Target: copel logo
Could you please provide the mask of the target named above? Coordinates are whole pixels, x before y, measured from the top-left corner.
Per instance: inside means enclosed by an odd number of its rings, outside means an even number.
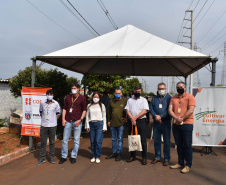
[[[39,105],[40,104],[42,100],[33,100],[32,102],[31,98],[25,98],[25,105],[31,105],[31,101],[34,105]]]
[[[31,114],[29,113],[25,113],[25,116],[26,120],[30,120],[31,118]]]

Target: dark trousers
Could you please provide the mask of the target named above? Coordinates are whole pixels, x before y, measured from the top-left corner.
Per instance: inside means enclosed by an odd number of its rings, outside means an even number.
[[[193,125],[191,124],[184,124],[182,125],[173,125],[173,135],[174,133],[175,142],[177,146],[178,160],[178,164],[182,166],[184,166],[184,159],[186,162],[186,166],[191,167],[192,165],[192,157],[193,159],[192,152],[192,139]]]
[[[146,119],[139,119],[137,120],[136,121],[136,122],[138,133],[141,137],[141,142],[143,151],[142,152],[142,158],[145,159],[147,158],[147,150],[146,135],[146,129],[147,131],[146,124]],[[129,122],[128,129],[128,134],[131,135],[132,128],[132,124],[130,120]],[[134,158],[136,157],[136,152],[130,152],[131,157],[135,157]],[[135,126],[133,129],[135,135]]]
[[[41,140],[41,144],[40,159],[46,159],[46,151],[47,139],[49,136],[49,146],[50,150],[49,153],[49,157],[52,158],[54,157],[55,147],[55,139],[56,131],[56,127],[41,127],[40,132]]]

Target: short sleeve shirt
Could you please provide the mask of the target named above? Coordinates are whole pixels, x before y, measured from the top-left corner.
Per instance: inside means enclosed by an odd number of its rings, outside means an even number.
[[[133,116],[137,116],[141,111],[145,110],[149,110],[149,106],[148,105],[147,99],[146,99],[142,97],[138,97],[140,98],[136,99],[133,97],[129,99],[128,99],[125,109],[130,111],[132,115]],[[146,118],[146,115],[142,116],[144,117],[138,118],[141,119]]]
[[[174,106],[173,107],[173,111],[176,116],[180,116],[180,117],[184,115],[187,111],[189,106],[196,106],[196,102],[194,96],[190,94],[186,93],[181,97],[177,95],[175,95],[175,96],[171,98],[170,105]],[[193,124],[194,120],[194,117],[192,112],[192,115],[187,119],[182,122],[185,124]],[[180,108],[180,113],[178,113],[178,109]]]

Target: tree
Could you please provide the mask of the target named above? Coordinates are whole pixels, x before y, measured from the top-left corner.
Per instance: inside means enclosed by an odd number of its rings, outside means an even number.
[[[52,88],[54,92],[54,99],[56,99],[60,104],[62,107],[64,100],[65,96],[70,92],[71,86],[71,82],[73,81],[79,82],[78,79],[72,77],[68,78],[67,75],[61,72],[56,68],[57,69],[44,70],[39,67],[36,68],[35,87],[41,87]],[[16,97],[21,96],[21,91],[23,86],[26,87],[31,87],[31,81],[32,67],[28,67],[24,69],[26,70],[20,70],[17,75],[13,77],[10,81],[9,85],[11,88],[10,92],[11,91],[15,98]]]
[[[91,94],[92,92],[99,91],[100,93],[104,93],[102,92],[106,91],[110,94],[113,94],[116,88],[122,88],[126,87],[126,76],[114,75],[116,76],[112,75],[105,76],[103,75],[89,75],[88,74],[86,83],[88,91],[88,94]],[[84,79],[83,77],[82,82],[84,85]]]
[[[123,88],[123,93],[126,93],[128,95],[129,92],[133,92],[134,91],[134,87],[136,86],[140,86],[142,89],[142,85],[139,81],[138,78],[134,77],[130,79],[127,79],[126,81],[126,85],[124,89]]]

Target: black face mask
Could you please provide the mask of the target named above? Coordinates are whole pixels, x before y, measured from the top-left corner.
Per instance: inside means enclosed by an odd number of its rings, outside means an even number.
[[[184,88],[178,88],[177,90],[178,94],[183,94],[184,92]]]
[[[134,93],[134,96],[137,98],[139,98],[141,94],[139,93]]]

